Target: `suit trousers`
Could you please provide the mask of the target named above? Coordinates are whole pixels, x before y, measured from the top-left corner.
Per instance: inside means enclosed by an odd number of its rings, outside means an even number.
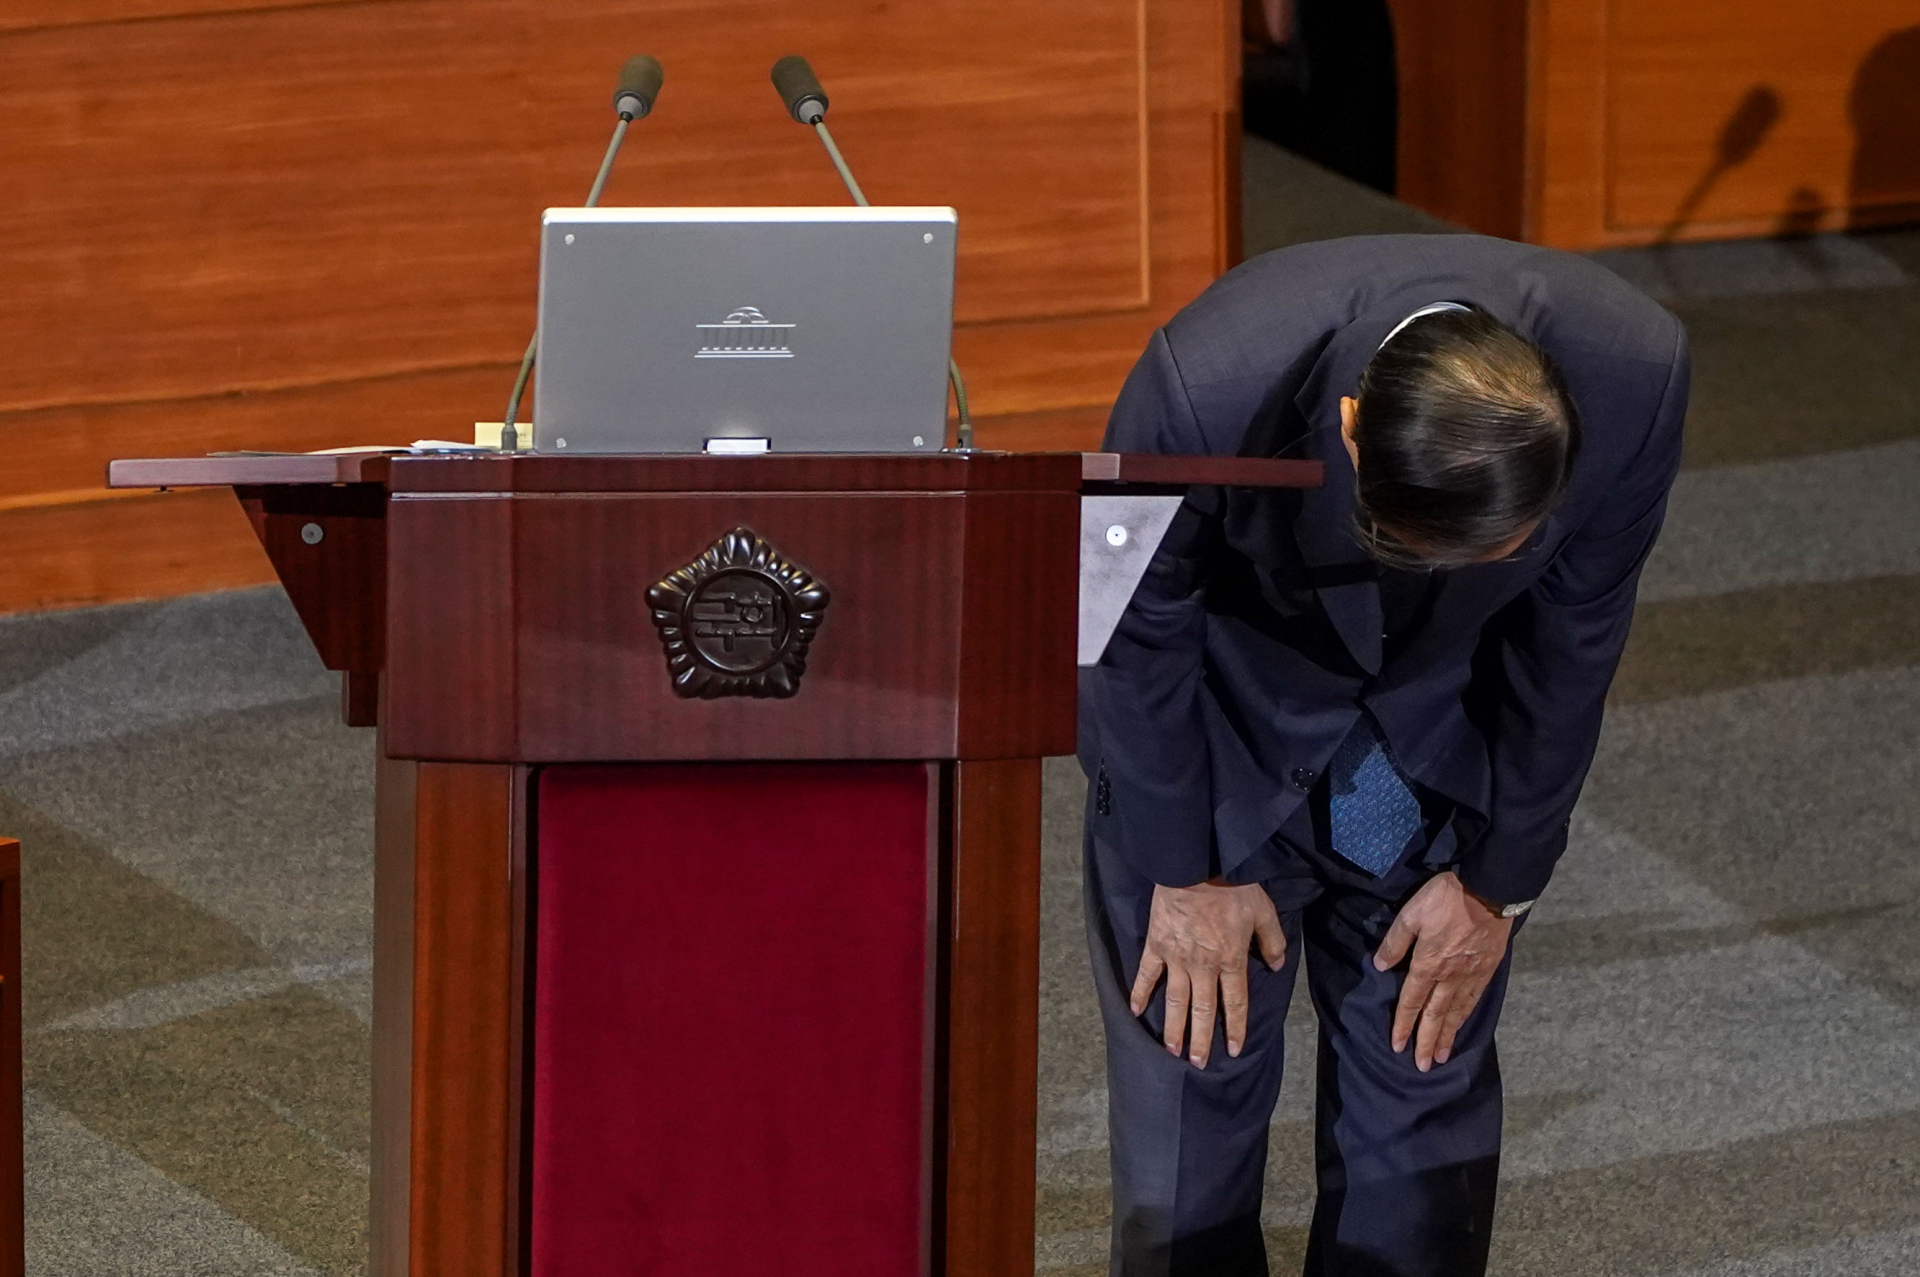
[[[1169,1054],[1162,1043],[1164,980],[1143,1017],[1132,1016],[1128,997],[1142,954],[1154,886],[1090,836],[1086,845],[1085,899],[1092,964],[1106,1033],[1113,1193],[1112,1277],[1265,1277],[1269,1271],[1260,1215],[1269,1126],[1281,1087],[1285,1017],[1303,958],[1319,1029],[1315,1133],[1317,1192],[1304,1270],[1308,1277],[1479,1277],[1486,1268],[1498,1168],[1503,1099],[1493,1034],[1508,980],[1511,949],[1458,1035],[1450,1059],[1421,1074],[1411,1046],[1401,1054],[1391,1050],[1391,1021],[1408,964],[1380,973],[1371,962],[1400,905],[1444,866],[1416,853],[1376,880],[1325,850],[1274,847],[1273,876],[1261,880],[1276,905],[1289,943],[1284,966],[1275,973],[1256,956],[1250,961],[1248,1026],[1241,1056],[1229,1058],[1220,1022],[1205,1069]]]

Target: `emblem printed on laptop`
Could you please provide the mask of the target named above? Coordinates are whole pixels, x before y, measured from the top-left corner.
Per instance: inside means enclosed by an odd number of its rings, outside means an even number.
[[[758,308],[746,306],[734,310],[719,324],[696,324],[701,343],[696,358],[785,359],[795,357],[790,343],[796,324],[773,324]]]
[[[748,528],[741,526],[725,534],[695,560],[667,576],[646,592],[653,620],[665,650],[673,690],[681,697],[708,699],[726,696],[793,697],[806,668],[807,653],[830,599],[827,587]]]

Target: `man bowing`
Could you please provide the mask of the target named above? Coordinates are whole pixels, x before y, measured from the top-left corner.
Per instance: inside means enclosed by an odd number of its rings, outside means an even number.
[[[1108,1040],[1116,1276],[1258,1277],[1268,1271],[1259,1216],[1268,1127],[1281,1084],[1284,1018],[1302,956],[1318,1024],[1316,1155],[1318,1190],[1305,1271],[1343,1277],[1480,1275],[1486,1267],[1500,1146],[1501,1088],[1494,1044],[1514,931],[1561,856],[1632,614],[1636,585],[1678,467],[1689,372],[1685,334],[1677,319],[1596,264],[1549,250],[1473,236],[1384,236],[1310,244],[1264,255],[1228,273],[1154,335],[1112,411],[1108,450],[1321,459],[1328,479],[1319,490],[1196,489],[1188,496],[1099,665],[1082,673],[1080,758],[1087,773],[1086,898],[1091,954]]]

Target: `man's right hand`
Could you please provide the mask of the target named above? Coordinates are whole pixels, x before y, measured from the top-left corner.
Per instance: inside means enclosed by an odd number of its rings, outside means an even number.
[[[1163,973],[1168,981],[1163,1041],[1171,1055],[1180,1056],[1192,1026],[1189,1060],[1195,1067],[1204,1067],[1210,1054],[1216,1011],[1224,1011],[1229,1056],[1238,1057],[1245,1038],[1248,1002],[1247,962],[1255,938],[1269,969],[1278,970],[1284,963],[1287,942],[1271,898],[1260,885],[1231,886],[1213,881],[1186,888],[1156,886],[1151,905],[1148,932],[1139,972],[1131,991],[1131,1012],[1142,1016]]]

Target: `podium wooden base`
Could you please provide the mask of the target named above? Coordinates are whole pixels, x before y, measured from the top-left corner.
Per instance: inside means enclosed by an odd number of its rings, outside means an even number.
[[[1040,782],[1038,760],[943,763],[643,764],[535,768],[383,761],[376,874],[375,1271],[553,1276],[616,1270],[614,1258],[721,1275],[763,1273],[774,1253],[787,1274],[902,1276],[930,1271],[981,1277],[1031,1269],[1036,1079]]]

